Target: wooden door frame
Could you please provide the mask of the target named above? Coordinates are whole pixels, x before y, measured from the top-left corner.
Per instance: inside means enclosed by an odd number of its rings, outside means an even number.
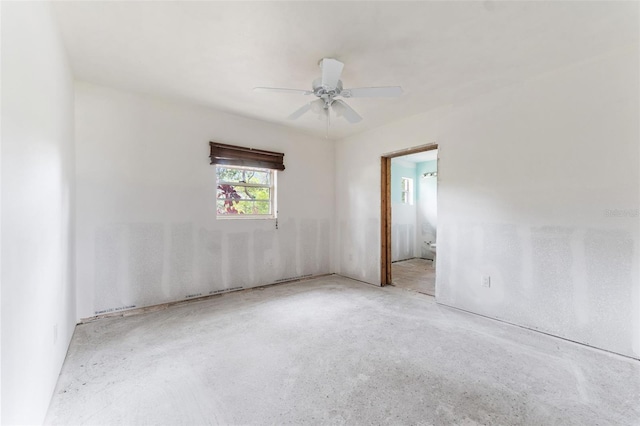
[[[397,157],[438,149],[437,143],[433,143],[386,154],[381,157],[381,260],[381,287],[392,283],[392,277],[391,230],[392,225],[391,198],[391,159]]]

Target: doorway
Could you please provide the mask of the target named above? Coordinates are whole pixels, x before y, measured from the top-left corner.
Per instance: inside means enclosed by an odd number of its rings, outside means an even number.
[[[435,296],[435,271],[437,251],[437,171],[438,165],[437,144],[431,144],[383,155],[381,159],[381,285],[392,285]]]

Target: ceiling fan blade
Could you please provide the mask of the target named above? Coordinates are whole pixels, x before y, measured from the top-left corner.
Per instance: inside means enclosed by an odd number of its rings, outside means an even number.
[[[354,110],[347,104],[341,100],[333,100],[332,107],[336,113],[338,117],[342,116],[349,122],[353,124],[361,121],[362,117]]]
[[[322,86],[333,89],[336,88],[342,72],[344,65],[343,63],[334,59],[328,58],[324,58],[322,61]]]
[[[292,120],[296,120],[304,114],[311,109],[311,103],[307,103],[298,109],[288,116],[288,119]]]
[[[341,96],[346,98],[367,97],[394,97],[401,96],[403,92],[402,88],[399,86],[391,86],[389,87],[370,87],[358,88],[346,89],[342,91]]]
[[[294,94],[309,95],[314,93],[312,91],[297,89],[278,88],[266,87],[254,87],[254,91],[258,92],[277,93],[285,93]]]

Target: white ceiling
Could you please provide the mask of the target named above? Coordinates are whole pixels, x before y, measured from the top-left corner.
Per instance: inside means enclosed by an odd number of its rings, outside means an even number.
[[[350,99],[348,103],[365,118],[361,123],[352,126],[341,119],[332,120],[331,138],[340,138],[443,105],[455,103],[609,51],[617,47],[638,42],[637,2],[502,2],[488,1],[466,2],[191,2],[74,2],[56,2],[55,8],[76,79],[191,102],[258,119],[279,123],[324,136],[325,125],[310,113],[293,123],[285,117],[310,99],[299,95],[255,93],[253,86],[269,86],[307,89],[320,72],[316,62],[323,57],[333,57],[345,63],[342,81],[346,87],[401,85],[406,93],[403,97],[390,99]]]

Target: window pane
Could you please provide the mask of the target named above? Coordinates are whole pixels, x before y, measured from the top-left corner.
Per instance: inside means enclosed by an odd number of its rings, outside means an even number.
[[[250,201],[246,200],[242,201],[231,201],[217,200],[217,211],[219,215],[270,215],[270,201]]]
[[[257,184],[270,185],[270,171],[248,170],[245,174],[245,182],[250,183]]]
[[[217,188],[217,194],[216,199],[236,200],[240,200],[242,197],[237,191],[235,187],[231,185],[225,184],[219,184]]]
[[[242,199],[251,200],[270,200],[269,193],[270,192],[269,188],[250,187],[246,187],[238,185],[236,185],[235,188],[237,192],[241,195]]]
[[[263,184],[269,186],[271,173],[269,170],[238,169],[218,166],[216,169],[218,181],[229,182],[243,182],[255,184]]]
[[[402,178],[401,182],[402,186],[402,191],[408,191],[409,189],[409,180],[406,178]]]
[[[219,184],[217,190],[217,199],[234,200],[270,200],[270,188],[252,187],[246,187],[242,185],[237,185]]]
[[[243,178],[243,171],[239,169],[227,168],[218,166],[216,169],[217,177],[218,181],[231,182],[240,182]]]
[[[226,215],[237,214],[239,213],[235,207],[233,206],[234,202],[226,202],[222,200],[217,200],[216,204],[217,212],[218,215]]]
[[[245,214],[260,215],[270,215],[270,201],[239,201],[236,208],[240,211]]]

